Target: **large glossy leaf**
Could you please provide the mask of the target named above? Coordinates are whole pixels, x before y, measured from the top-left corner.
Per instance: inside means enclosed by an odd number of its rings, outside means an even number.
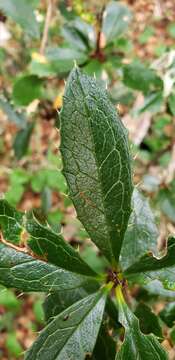
[[[49,323],[43,331],[42,331],[30,350],[26,353],[25,360],[60,360],[75,359],[84,360],[87,355],[92,353],[99,330],[103,315],[105,304],[106,294],[100,291],[77,302],[57,316],[53,321]]]
[[[112,1],[107,6],[105,10],[104,15],[102,27],[102,31],[105,37],[107,43],[109,43],[122,34],[128,27],[128,25],[131,19],[131,13],[129,9],[129,8],[122,4],[121,3]]]
[[[159,234],[157,227],[155,223],[154,217],[148,202],[140,192],[136,188],[133,193],[132,202],[133,211],[132,211],[129,222],[129,225],[126,231],[121,251],[121,260],[122,268],[125,269],[130,266],[138,260],[143,255],[147,252],[152,251],[155,255],[157,252],[157,241]]]
[[[34,38],[38,38],[39,36],[39,26],[35,17],[33,8],[28,0],[0,0],[0,8],[6,15],[10,17],[18,24],[19,24],[28,35]]]
[[[164,360],[168,360],[168,357],[165,351],[158,342],[157,338],[152,335],[145,335],[140,331],[138,319],[136,317],[128,307],[124,300],[121,290],[119,285],[116,291],[117,295],[118,304],[119,312],[119,320],[125,329],[125,336],[124,341],[119,352],[117,353],[116,360],[134,360],[138,359],[147,360],[157,360],[159,359]]]
[[[82,286],[88,279],[93,282],[93,278],[89,277],[68,271],[37,259],[29,255],[11,248],[3,244],[0,244],[0,284],[1,284],[7,287],[14,287],[26,292],[32,291],[43,292],[52,292],[62,290],[74,289]]]
[[[3,235],[5,240],[16,243],[20,243],[22,239],[22,232],[25,231],[25,237],[28,238],[27,243],[28,247],[38,256],[61,268],[82,274],[92,276],[96,274],[83,260],[80,256],[78,252],[64,240],[61,234],[57,234],[51,230],[51,228],[45,226],[40,224],[36,219],[33,214],[29,214],[27,217],[22,213],[17,211],[11,206],[10,206],[6,200],[0,200],[0,224]]]
[[[141,281],[145,281],[147,282],[156,279],[162,282],[165,288],[171,290],[175,290],[175,238],[173,237],[168,238],[167,251],[166,255],[160,258],[155,257],[150,253],[145,254],[139,261],[132,265],[125,271],[125,275],[131,277],[136,275],[139,282],[139,276]]]
[[[108,259],[112,262],[118,260],[121,247],[131,210],[132,181],[131,176],[130,160],[127,137],[126,131],[116,113],[104,89],[100,88],[95,80],[81,73],[77,67],[72,72],[68,80],[66,87],[63,106],[61,113],[61,151],[63,159],[63,172],[66,178],[70,191],[70,195],[76,209],[79,218],[92,239]]]

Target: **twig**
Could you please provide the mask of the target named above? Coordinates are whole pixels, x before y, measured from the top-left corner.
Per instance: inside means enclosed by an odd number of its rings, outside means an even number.
[[[40,54],[43,55],[44,55],[44,54],[48,39],[48,35],[50,23],[52,15],[53,5],[53,0],[48,0],[47,11],[45,21],[43,34],[41,42],[40,50]]]

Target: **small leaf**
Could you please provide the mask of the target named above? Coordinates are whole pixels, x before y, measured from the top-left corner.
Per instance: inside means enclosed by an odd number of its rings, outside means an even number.
[[[131,203],[132,187],[130,158],[126,131],[116,113],[105,91],[99,87],[94,79],[80,73],[79,69],[75,68],[72,72],[67,82],[61,116],[61,151],[63,159],[63,172],[66,178],[70,192],[70,196],[76,209],[79,218],[92,239],[108,259],[113,262],[117,261],[119,256],[121,247],[131,210]]]
[[[37,77],[38,76],[32,75],[21,76],[18,80],[16,80],[14,85],[13,87],[13,91],[12,96],[15,103],[20,106],[26,106],[31,103],[34,99],[38,99],[41,98],[42,94],[42,80]]]
[[[144,335],[140,330],[139,325],[139,321],[128,307],[124,299],[119,285],[116,290],[117,298],[118,302],[119,316],[119,320],[125,329],[125,336],[124,341],[119,352],[118,352],[116,356],[116,360],[134,360],[138,359],[147,360],[155,360],[159,359],[164,360],[168,360],[168,357],[165,351],[161,346],[158,341],[156,337],[152,335]]]
[[[17,24],[19,24],[28,35],[33,38],[39,38],[39,27],[38,23],[34,14],[34,11],[29,1],[27,0],[0,0],[0,8],[7,16],[12,18]]]
[[[95,46],[95,33],[93,27],[89,24],[84,21],[80,18],[76,18],[76,19],[70,22],[70,21],[65,24],[62,30],[62,33],[64,37],[67,41],[71,47],[81,51],[88,51]]]
[[[30,138],[32,134],[34,126],[35,125],[34,122],[29,122],[26,127],[18,132],[15,138],[13,146],[14,148],[16,158],[19,160],[25,155],[28,149],[28,145],[29,145]]]
[[[102,33],[104,34],[106,41],[106,43],[110,43],[111,41],[115,40],[115,38],[120,36],[128,27],[129,23],[131,19],[131,13],[128,7],[118,2],[117,3],[113,1],[107,5],[104,14],[102,28]]]
[[[153,92],[147,95],[144,100],[144,103],[139,109],[135,110],[139,113],[138,114],[142,113],[146,111],[148,111],[152,113],[156,113],[160,112],[160,110],[163,104],[164,98],[163,100],[163,95],[162,91],[155,91],[157,92]]]
[[[2,232],[3,236],[6,241],[9,241],[15,244],[19,244],[21,240],[20,237],[22,233],[23,229],[23,213],[16,211],[14,207],[10,206],[6,200],[1,199],[0,202],[0,229]]]
[[[124,66],[123,71],[124,78],[123,79],[124,84],[129,87],[133,89],[143,91],[144,93],[148,93],[150,91],[155,89],[156,88],[161,89],[162,87],[162,81],[156,74],[153,70],[148,68],[141,63],[137,62],[135,62]]]
[[[164,309],[159,313],[160,318],[161,318],[168,327],[173,327],[173,326],[175,322],[175,302],[171,302],[171,303],[165,305]]]
[[[125,275],[130,277],[133,274],[137,274],[137,281],[139,281],[139,276],[141,281],[145,280],[147,282],[156,279],[162,282],[165,288],[171,290],[175,290],[175,238],[171,236],[168,240],[167,248],[167,252],[165,256],[158,258],[154,257],[151,253],[146,254],[142,257],[141,257],[139,261],[132,265],[125,271]]]
[[[168,100],[168,104],[171,112],[174,117],[175,115],[175,93],[173,93],[169,95]]]
[[[99,330],[103,315],[105,305],[106,295],[100,291],[92,295],[90,295],[74,304],[54,318],[54,320],[48,324],[44,330],[42,331],[30,350],[26,353],[25,360],[46,360],[60,360],[73,359],[84,360],[87,354],[91,354],[93,350]]]
[[[92,277],[95,273],[81,258],[78,252],[64,240],[61,234],[57,234],[53,231],[47,227],[42,225],[36,220],[32,214],[28,218],[26,225],[26,229],[31,236],[28,241],[28,245],[32,250],[36,254],[40,256],[45,256],[48,261],[53,264],[68,270],[86,275],[91,275]]]
[[[12,287],[17,288],[25,292],[51,292],[64,290],[75,289],[81,287],[88,281],[96,282],[93,278],[68,271],[45,262],[37,259],[31,256],[7,246],[0,244],[0,284],[1,284],[7,287]]]
[[[2,110],[7,116],[9,121],[13,122],[18,126],[22,128],[25,128],[26,126],[26,120],[27,122],[25,115],[22,113],[18,113],[14,108],[9,102],[4,100],[5,99],[0,98],[0,107]]]
[[[143,255],[147,252],[151,251],[156,254],[157,252],[157,241],[159,234],[157,227],[156,228],[154,217],[148,202],[136,188],[133,193],[132,201],[133,211],[130,216],[129,225],[127,229],[122,247],[121,254],[121,262],[123,269],[125,269],[130,266],[138,260]],[[130,254],[130,256],[127,255]]]

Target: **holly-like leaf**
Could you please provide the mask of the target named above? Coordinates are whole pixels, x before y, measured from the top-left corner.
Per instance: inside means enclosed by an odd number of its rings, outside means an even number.
[[[155,335],[160,338],[163,338],[161,325],[160,324],[160,320],[153,312],[150,307],[143,303],[139,303],[135,311],[135,314],[139,320],[140,326],[141,331],[145,334],[149,334],[151,333]]]
[[[70,192],[70,196],[76,209],[79,220],[81,221],[92,239],[109,261],[114,262],[118,260],[119,255],[124,236],[131,210],[132,181],[131,178],[131,168],[127,136],[126,131],[110,101],[105,90],[100,88],[95,80],[81,73],[78,68],[75,68],[70,75],[66,87],[62,111],[61,112],[61,151],[63,159],[63,172],[66,178]]]
[[[12,287],[17,288],[25,292],[35,291],[38,292],[52,292],[62,290],[74,289],[82,286],[88,280],[94,282],[93,278],[62,269],[46,262],[35,258],[27,254],[23,253],[3,244],[0,244],[0,284],[1,284],[7,287]]]
[[[37,38],[39,37],[39,26],[34,13],[34,9],[33,8],[28,0],[0,0],[0,9],[9,17],[13,19],[16,23],[20,25],[23,29],[30,37]]]
[[[119,320],[125,329],[125,336],[124,341],[119,351],[116,356],[116,360],[134,360],[138,359],[147,360],[155,360],[159,359],[164,360],[168,360],[168,357],[165,351],[161,346],[158,341],[156,337],[152,335],[145,335],[140,331],[138,319],[136,317],[128,307],[123,297],[120,286],[118,286],[116,290],[117,299],[118,303],[119,315]]]
[[[45,226],[40,224],[36,219],[33,214],[28,214],[27,218],[23,213],[19,212],[14,208],[8,204],[7,200],[0,200],[0,224],[4,239],[11,242],[15,243],[20,244],[22,237],[22,232],[25,231],[27,240],[27,246],[38,256],[48,261],[52,264],[64,269],[72,271],[76,273],[92,276],[96,273],[87,265],[76,250],[65,241],[61,234],[57,234],[51,230],[51,228]]]
[[[132,204],[133,210],[131,214],[128,227],[126,231],[121,251],[121,260],[122,268],[125,269],[130,266],[138,260],[143,255],[147,252],[152,251],[155,255],[157,252],[157,241],[159,234],[157,227],[155,223],[154,217],[148,202],[140,192],[136,188],[133,193],[132,200]],[[130,256],[127,255],[130,254]]]
[[[104,35],[107,43],[109,43],[114,40],[122,34],[128,27],[129,23],[131,19],[131,13],[128,7],[118,2],[117,3],[113,1],[107,5],[104,14],[102,28],[102,32]]]
[[[75,359],[84,360],[86,356],[91,354],[93,350],[102,320],[106,298],[106,293],[100,291],[77,302],[61,313],[51,322],[46,327],[41,333],[29,351],[26,353],[25,360],[58,360]]]
[[[2,199],[0,201],[0,229],[2,232],[4,239],[16,244],[20,243],[20,237],[22,233],[23,229],[23,213],[16,211],[14,207],[10,206],[6,200]]]
[[[137,281],[139,281],[139,276],[141,281],[145,281],[148,282],[156,279],[162,282],[165,288],[171,290],[175,290],[175,237],[171,237],[168,239],[167,250],[166,255],[160,258],[157,258],[152,255],[152,253],[148,253],[141,257],[139,261],[132,265],[125,271],[125,275],[131,277],[137,275]]]
[[[72,271],[86,275],[91,275],[91,276],[95,275],[94,271],[84,262],[77,251],[64,240],[61,234],[57,234],[49,228],[40,224],[31,213],[26,223],[26,229],[30,235],[28,242],[28,246],[31,248],[34,253],[40,256],[46,257],[47,261],[53,264],[68,270]]]

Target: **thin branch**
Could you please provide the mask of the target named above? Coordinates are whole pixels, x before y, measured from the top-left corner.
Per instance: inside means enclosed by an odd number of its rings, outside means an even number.
[[[45,21],[43,34],[41,42],[40,50],[40,54],[43,55],[44,55],[45,50],[48,40],[48,36],[49,28],[51,20],[53,8],[53,0],[48,0],[47,9],[47,11]]]

